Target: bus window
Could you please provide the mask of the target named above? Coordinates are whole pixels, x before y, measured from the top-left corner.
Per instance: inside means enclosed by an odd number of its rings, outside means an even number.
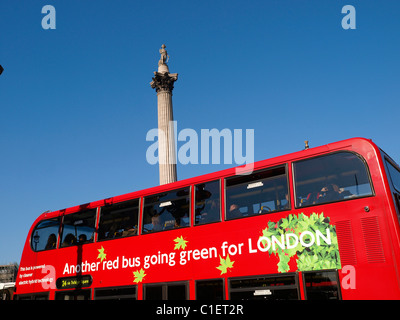
[[[190,218],[190,187],[176,190],[146,197],[144,199],[143,226],[142,234],[190,226],[189,216]]]
[[[217,279],[213,280],[202,280],[196,281],[196,299],[199,300],[224,300],[224,283],[223,279]]]
[[[163,286],[161,285],[144,285],[145,292],[144,297],[147,300],[163,300]]]
[[[290,209],[288,190],[288,184],[286,170],[286,166],[282,166],[252,173],[254,174],[239,176],[226,179],[226,219],[228,220],[253,215],[273,212]]]
[[[340,299],[340,292],[337,271],[318,271],[314,272],[304,272],[303,275],[305,286],[306,300],[325,300]]]
[[[56,292],[55,296],[55,300],[76,300],[74,301],[83,300],[90,300],[91,292],[90,288],[86,290],[73,290]]]
[[[98,240],[103,240],[112,239],[130,236],[137,235],[138,226],[139,206],[139,200],[132,200],[124,202],[114,204],[107,206],[101,207],[98,235]]]
[[[296,275],[292,273],[292,274],[264,276],[248,278],[234,279],[229,280],[230,284],[230,299],[235,300],[298,300],[299,298],[297,279]]]
[[[394,187],[399,193],[400,191],[400,173],[390,162],[386,160],[387,165],[390,177]]]
[[[59,231],[60,221],[59,217],[43,221],[38,224],[32,233],[31,246],[34,251],[38,251],[54,249],[56,248]]]
[[[158,284],[154,284],[144,285],[144,300],[188,300],[188,282],[172,282],[170,283]]]
[[[220,221],[220,184],[218,180],[201,184],[195,186],[195,225],[197,225]]]
[[[49,300],[49,294],[48,292],[46,293],[42,293],[28,294],[18,295],[14,295],[14,299],[17,300]]]
[[[95,289],[94,298],[96,300],[136,300],[137,298],[137,286],[130,286],[128,287],[123,287],[103,288]]]
[[[368,172],[365,164],[359,156],[349,152],[339,152],[301,161],[293,163],[295,182],[296,207],[301,207],[318,204],[333,202],[360,197],[373,195]]]
[[[93,242],[94,240],[95,227],[96,213],[96,209],[91,209],[89,210],[83,211],[76,213],[65,215],[64,217],[62,229],[62,240],[61,247],[65,247],[73,245],[79,245],[85,243]]]
[[[387,175],[389,176],[393,186],[394,190],[393,189],[393,194],[395,202],[397,208],[397,212],[396,212],[398,220],[400,221],[400,171],[386,159],[386,162],[389,174]]]

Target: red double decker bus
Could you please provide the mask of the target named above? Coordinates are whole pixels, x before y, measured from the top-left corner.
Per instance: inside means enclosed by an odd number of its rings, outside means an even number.
[[[240,174],[234,168],[40,215],[31,227],[23,251],[16,283],[16,299],[60,299],[64,300],[103,299],[164,299],[268,300],[283,299],[400,299],[400,248],[399,244],[400,194],[400,167],[370,140],[354,138],[254,163],[254,171]]]

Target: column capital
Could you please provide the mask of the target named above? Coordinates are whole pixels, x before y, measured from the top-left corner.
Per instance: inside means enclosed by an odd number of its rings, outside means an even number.
[[[162,73],[158,72],[154,72],[154,77],[152,77],[153,82],[152,80],[150,83],[151,87],[156,90],[157,93],[163,91],[167,91],[172,92],[172,91],[174,87],[174,83],[178,78],[178,74],[176,73],[167,73],[169,72]]]

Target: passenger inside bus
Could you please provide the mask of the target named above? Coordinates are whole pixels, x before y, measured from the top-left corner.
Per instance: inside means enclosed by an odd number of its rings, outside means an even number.
[[[306,199],[303,201],[302,205],[309,205],[323,203],[338,201],[342,200],[346,197],[350,197],[352,194],[348,191],[338,187],[338,185],[333,183],[329,183],[324,186],[321,190],[317,192],[313,192],[308,194]]]
[[[55,234],[53,233],[49,235],[46,246],[45,245],[45,250],[54,249],[56,246],[56,241],[57,239]]]
[[[218,180],[199,184],[195,186],[195,225],[204,224],[213,222],[220,221],[220,182]]]
[[[294,163],[294,167],[296,202],[296,206],[301,207],[344,200],[357,197],[369,196],[373,194],[367,168],[361,158],[355,154],[347,152],[338,152],[332,154],[304,160]]]
[[[79,242],[77,243],[81,244],[85,243],[87,240],[87,236],[84,234],[80,234],[78,240],[79,238]]]
[[[236,204],[231,204],[229,210],[229,219],[233,219],[242,217],[243,215],[239,209],[239,206]]]
[[[163,226],[161,220],[160,215],[154,215],[151,219],[152,222],[152,226],[151,231],[156,232],[154,231],[159,231],[163,230]]]
[[[122,237],[130,236],[132,235],[136,235],[137,233],[137,226],[134,226],[130,225],[126,227],[125,230],[122,231]]]
[[[68,246],[75,245],[77,241],[76,242],[76,237],[71,233],[70,233],[65,236],[64,241],[62,245],[64,248],[64,246]]]
[[[219,220],[219,216],[220,204],[219,200],[213,199],[211,200],[204,200],[202,201],[202,205],[198,204],[197,203],[196,210],[196,224],[202,224],[207,223],[214,222]]]

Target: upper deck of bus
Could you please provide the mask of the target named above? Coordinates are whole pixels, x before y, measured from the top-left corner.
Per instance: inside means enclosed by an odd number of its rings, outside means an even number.
[[[234,176],[241,173],[245,173],[248,169],[246,170],[245,166],[239,166],[195,177],[177,181],[172,183],[157,186],[120,195],[75,206],[50,212],[46,212],[40,215],[33,224],[32,227],[40,221],[66,214],[78,212],[84,209],[91,209],[100,207],[106,204],[110,204],[138,198],[167,191],[208,181]],[[252,167],[252,171],[256,171],[265,168],[276,166],[282,164],[312,157],[335,151],[344,150],[352,151],[361,155],[368,161],[368,158],[378,155],[381,151],[378,146],[369,139],[363,138],[353,138],[335,142],[324,145],[306,149],[291,153],[255,162]],[[240,168],[244,168],[243,172]],[[292,185],[292,180],[289,184]]]

